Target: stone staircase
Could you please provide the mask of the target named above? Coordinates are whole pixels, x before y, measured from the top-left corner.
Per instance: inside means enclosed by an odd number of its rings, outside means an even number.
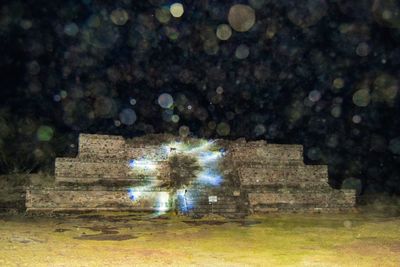
[[[164,145],[169,142],[190,142],[194,140],[181,140],[174,136],[162,135],[146,136],[127,140],[118,136],[95,135],[81,134],[79,140],[79,152],[77,158],[57,158],[55,162],[55,185],[47,188],[29,187],[26,194],[26,207],[28,212],[82,211],[91,210],[119,210],[161,212],[178,209],[181,213],[193,216],[202,216],[208,214],[216,214],[228,217],[244,216],[250,213],[274,212],[278,211],[287,212],[325,212],[351,210],[355,204],[355,190],[333,190],[328,184],[328,167],[323,165],[304,165],[303,160],[303,151],[301,145],[286,145],[268,144],[264,141],[247,142],[243,140],[230,141],[216,140],[217,144],[226,150],[221,165],[222,182],[217,185],[206,185],[196,180],[192,180],[182,197],[181,188],[171,188],[167,186],[171,180],[171,168],[164,150]],[[143,169],[132,170],[132,165],[142,163]],[[210,197],[217,198],[216,202],[210,201]],[[145,162],[139,162],[144,158]]]

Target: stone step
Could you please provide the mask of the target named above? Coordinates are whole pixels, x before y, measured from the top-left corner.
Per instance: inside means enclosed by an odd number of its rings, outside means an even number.
[[[276,212],[283,213],[281,212],[288,213],[331,213],[348,212],[353,211],[356,209],[354,207],[344,206],[337,207],[333,207],[309,206],[304,206],[300,205],[302,206],[284,207],[280,207],[262,206],[258,206],[254,208],[249,212],[252,213],[278,213]]]
[[[319,192],[307,191],[276,192],[252,193],[248,193],[249,205],[251,210],[256,211],[260,211],[267,208],[282,210],[289,209],[299,209],[312,207],[313,208],[336,208],[347,207],[352,208],[355,204],[355,190],[333,190],[333,189],[328,192],[326,191]]]
[[[305,165],[301,166],[267,166],[269,167],[261,166],[243,166],[238,168],[238,174],[242,186],[250,186],[255,185],[259,186],[268,185],[284,185],[305,187],[308,185],[320,185],[327,184],[328,180],[328,167],[325,165]]]
[[[79,134],[79,153],[78,157],[87,158],[91,158],[91,157],[107,159],[110,158],[122,158],[127,158],[126,149],[126,142],[124,138],[120,136],[101,135],[85,134]]]
[[[75,158],[56,158],[55,165],[55,174],[57,182],[69,182],[69,177],[72,183],[79,182],[80,178],[91,180],[91,182],[96,181],[96,179],[106,180],[107,179],[113,180],[114,179],[125,179],[129,180],[129,178],[135,179],[146,178],[152,178],[164,181],[169,180],[169,165],[165,162],[157,162],[156,164],[149,166],[139,166],[131,165],[126,161],[101,161],[90,159],[92,160],[83,160]]]
[[[314,191],[323,191],[330,190],[332,189],[328,183],[289,183],[285,184],[281,184],[261,185],[241,186],[242,193],[252,192],[254,193],[271,192],[269,191],[277,192],[289,190],[293,190]]]
[[[55,184],[58,185],[83,185],[90,186],[101,185],[111,187],[119,187],[123,186],[128,187],[137,187],[144,186],[148,185],[152,187],[161,187],[167,182],[160,180],[152,179],[130,178],[111,178],[113,179],[107,178],[85,178],[63,177],[57,177]]]
[[[85,186],[76,187],[68,186],[60,186],[55,188],[28,188],[26,195],[26,206],[28,211],[44,211],[103,210],[119,210],[146,211],[158,211],[162,210],[173,209],[170,205],[176,197],[173,193],[165,191],[155,191],[129,192],[129,188],[110,188],[99,186],[95,187]],[[221,197],[218,202],[211,205],[208,202],[208,198],[196,198],[187,201],[187,205],[193,205],[192,212],[203,211],[228,212],[232,213],[237,211],[237,205],[233,198]]]
[[[254,162],[285,161],[291,161],[295,160],[302,161],[303,159],[303,145],[273,144],[267,144],[260,146],[239,146],[232,145],[228,151],[228,155],[232,160],[242,162]]]
[[[210,204],[206,203],[208,204],[198,204],[193,207],[193,209],[209,209],[222,210],[227,209],[231,210],[235,210],[237,209],[237,205],[218,205]]]
[[[144,211],[157,211],[170,209],[170,192],[164,191],[152,192],[154,191],[135,193],[129,193],[127,189],[113,190],[78,190],[74,191],[70,190],[63,190],[59,188],[36,189],[32,188],[27,190],[26,197],[26,203],[27,211],[31,211],[38,210],[42,211],[73,210],[121,210]]]
[[[259,161],[253,162],[249,162],[238,160],[232,160],[232,165],[238,168],[242,166],[246,166],[248,167],[252,166],[259,167],[263,167],[267,168],[270,166],[305,166],[303,159],[297,160],[290,160],[278,159],[276,160],[273,159],[269,160]]]

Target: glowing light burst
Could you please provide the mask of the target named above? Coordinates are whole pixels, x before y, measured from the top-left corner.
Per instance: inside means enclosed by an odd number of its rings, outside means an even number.
[[[170,197],[168,192],[160,192],[159,195],[157,202],[157,210],[160,212],[165,212],[169,210],[170,209],[169,202]]]
[[[174,142],[163,146],[164,151],[166,152],[168,156],[172,154],[183,154],[191,156],[196,158],[199,163],[202,170],[197,176],[199,182],[205,184],[217,186],[222,182],[222,176],[219,174],[218,167],[219,160],[225,155],[225,149],[220,149],[219,151],[215,151],[215,140],[210,140],[208,141],[204,140],[199,144],[195,146],[190,146],[189,144],[185,144],[181,142]]]
[[[129,163],[129,167],[132,169],[139,169],[143,171],[155,171],[158,167],[157,163],[153,161],[145,159],[139,159],[135,160],[130,160]]]
[[[178,208],[181,212],[186,213],[187,213],[194,208],[194,202],[193,197],[191,197],[187,189],[179,189],[176,194],[178,202]]]
[[[154,203],[154,208],[156,209],[157,215],[161,215],[170,210],[170,194],[167,192],[154,192],[150,191],[154,185],[150,185],[146,186],[133,188],[129,188],[128,191],[128,195],[130,200],[134,203],[141,200],[142,199],[152,199],[156,194],[156,198],[153,203]]]
[[[208,152],[214,144],[216,142],[212,140],[210,141],[203,141],[200,145],[196,147],[191,147],[193,148],[189,149],[188,153],[196,154],[197,153]]]
[[[197,182],[204,185],[213,186],[218,186],[223,182],[223,177],[219,170],[219,164],[225,153],[225,149],[218,149],[213,140],[204,140],[194,145],[189,143],[179,142],[173,142],[165,144],[160,147],[161,152],[168,157],[181,154],[195,158],[202,169],[196,176]],[[128,190],[128,195],[131,200],[135,202],[148,196],[150,198],[156,194],[157,196],[153,203],[156,210],[156,215],[160,215],[170,210],[171,197],[168,192],[154,192],[154,190],[158,185],[153,176],[152,179],[148,179],[152,182],[144,186],[135,187]],[[134,159],[129,161],[129,166],[133,172],[146,173],[150,173],[156,171],[159,167],[157,161],[149,160],[144,157],[139,159]],[[194,208],[195,204],[194,198],[188,192],[190,191],[181,188],[177,190],[175,198],[176,197],[178,206],[177,208],[182,212],[188,212]]]
[[[221,184],[222,180],[222,176],[212,170],[206,170],[202,172],[201,172],[198,177],[199,182],[206,184],[211,184],[209,185],[217,186]]]
[[[213,152],[209,151],[211,152],[203,152],[199,153],[198,157],[198,161],[202,164],[205,164],[214,163],[222,157],[222,153],[218,151],[219,152]]]
[[[196,154],[204,153],[205,152],[209,152],[209,151],[214,144],[215,141],[211,140],[209,141],[202,141],[199,145],[195,146],[191,146],[182,142],[173,142],[162,146],[163,151],[168,155],[172,153],[179,153],[196,156]]]
[[[183,143],[179,142],[175,142],[165,145],[163,145],[162,148],[163,152],[168,156],[175,153],[183,153],[181,152],[185,151],[186,147]]]
[[[140,191],[136,191],[132,188],[129,188],[128,190],[128,194],[129,198],[133,201],[138,200],[136,199],[140,196],[141,192]]]

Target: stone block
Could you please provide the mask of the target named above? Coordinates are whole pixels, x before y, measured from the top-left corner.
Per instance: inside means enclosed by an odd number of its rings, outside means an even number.
[[[242,186],[251,186],[255,185],[268,186],[274,185],[281,186],[294,186],[299,187],[316,186],[320,185],[323,186],[327,185],[328,179],[328,171],[326,165],[300,165],[296,166],[279,165],[265,166],[261,165],[255,166],[247,166],[245,165],[238,168],[238,174]]]
[[[299,191],[276,192],[248,193],[249,206],[255,211],[261,211],[267,208],[276,208],[279,210],[296,210],[298,211],[318,208],[322,210],[336,208],[353,208],[355,205],[355,192],[353,191],[334,190],[314,192],[297,190]]]
[[[209,153],[210,151],[201,151],[202,163],[197,166],[195,158],[189,167],[177,164],[170,164],[169,156],[174,154],[163,146],[170,142],[183,142],[187,145],[196,144],[200,141],[193,138],[182,139],[169,135],[149,135],[126,140],[119,136],[81,134],[79,138],[79,152],[77,158],[57,158],[55,164],[55,176],[56,186],[51,188],[28,188],[26,196],[26,204],[28,211],[106,210],[163,211],[170,208],[171,200],[178,190],[185,192],[184,204],[191,206],[191,213],[202,214],[214,213],[228,215],[244,215],[251,212],[294,211],[333,211],[355,207],[355,190],[333,190],[328,186],[328,166],[308,165],[303,164],[303,147],[299,145],[268,144],[264,141],[228,140],[216,140],[214,151],[222,149],[221,153]],[[182,183],[170,183],[173,177],[189,177],[193,180]],[[215,178],[221,179],[220,183],[210,183],[199,181],[196,173],[202,173],[202,178],[210,178],[210,182],[215,182]],[[217,196],[218,201],[209,203],[209,196]],[[220,162],[214,167],[215,154]],[[171,171],[172,165],[177,169]]]
[[[119,180],[123,179],[127,180],[134,179],[147,178],[151,180],[152,178],[164,181],[169,181],[169,165],[165,162],[153,162],[151,167],[145,166],[132,166],[128,160],[100,160],[96,159],[96,161],[86,159],[84,160],[77,158],[57,158],[55,164],[55,170],[56,182],[81,181],[84,183],[93,182],[101,180],[110,180],[114,179]]]
[[[79,157],[84,158],[118,158],[125,159],[127,158],[126,149],[126,143],[124,138],[120,136],[100,135],[84,134],[80,134],[79,139]]]
[[[110,191],[108,190],[59,190],[55,189],[27,189],[27,201],[26,203],[27,211],[58,211],[81,210],[121,210],[144,211],[151,211],[170,210],[170,199],[169,192],[139,192],[136,197],[132,197],[132,196],[127,189],[122,189]]]
[[[303,147],[300,145],[282,145],[270,144],[266,144],[262,146],[230,146],[229,153],[232,160],[238,162],[251,162],[258,163],[281,162],[298,161],[303,162]]]
[[[148,160],[152,160],[156,161],[165,160],[167,159],[167,151],[160,146],[139,146],[131,147],[127,145],[127,155],[129,159],[139,159],[144,158]]]

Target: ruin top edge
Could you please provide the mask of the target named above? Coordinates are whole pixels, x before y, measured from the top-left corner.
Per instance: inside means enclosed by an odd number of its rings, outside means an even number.
[[[164,133],[156,134],[148,134],[140,136],[129,138],[124,138],[123,136],[117,135],[95,134],[79,133],[79,140],[93,140],[97,139],[104,140],[119,140],[128,142],[144,142],[149,141],[150,144],[153,141],[163,142],[178,141],[183,141],[200,140],[206,138],[188,137],[182,137],[170,134],[162,134]],[[247,140],[244,138],[240,138],[233,140],[231,140],[218,138],[213,140],[217,141],[233,143],[241,144],[245,143],[250,144],[265,144],[268,142],[265,140]]]

